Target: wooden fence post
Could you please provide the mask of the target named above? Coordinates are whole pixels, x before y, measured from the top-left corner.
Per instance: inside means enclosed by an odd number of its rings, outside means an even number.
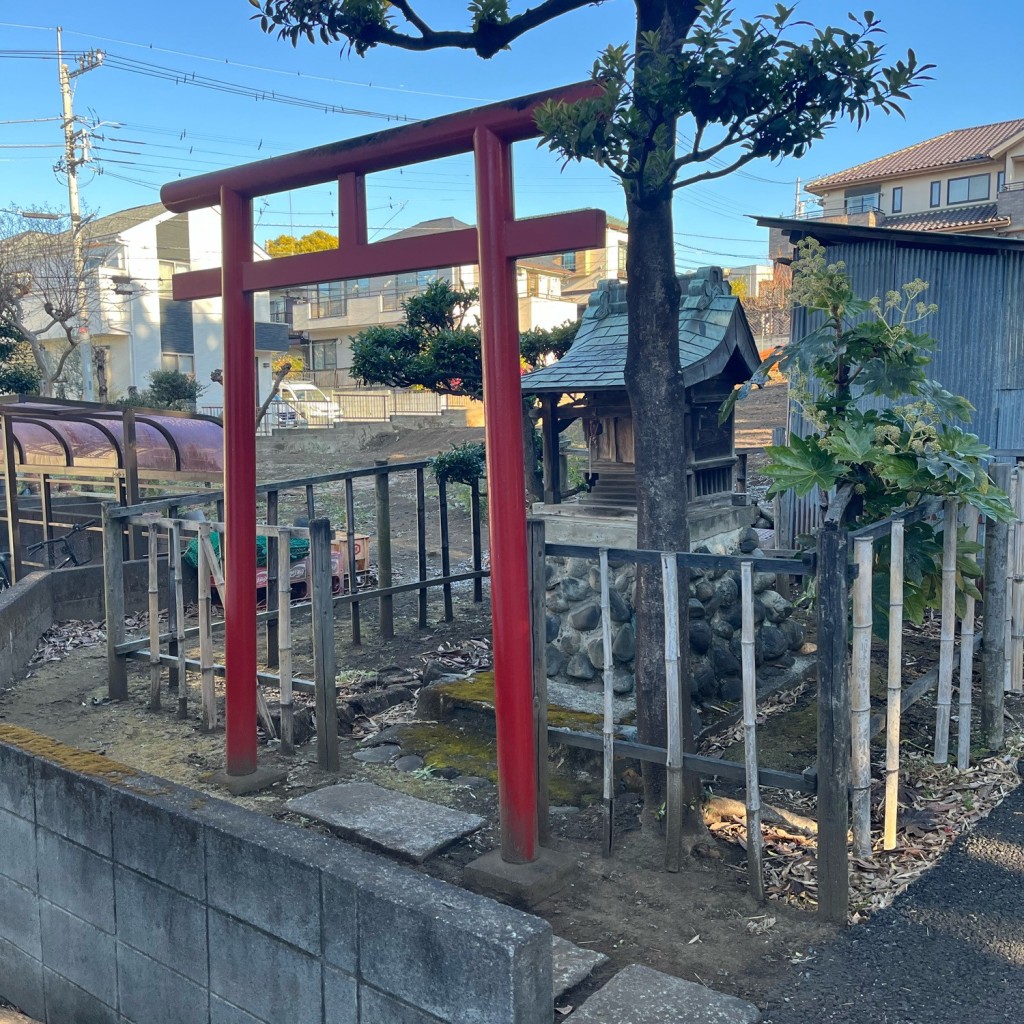
[[[482,569],[482,540],[480,490],[479,480],[474,480],[471,486],[471,520],[472,542],[472,561],[474,573],[479,573]],[[473,583],[473,602],[480,603],[483,599],[482,578],[475,576]]]
[[[331,527],[328,519],[312,519],[309,523],[312,588],[312,622],[315,690],[317,725],[317,752],[318,766],[323,770],[335,772],[340,768],[337,713],[335,643],[333,624],[333,603],[331,581]]]
[[[819,529],[817,543],[818,729],[818,858],[819,912],[826,921],[846,924],[849,898],[849,872],[847,850],[851,737],[849,685],[847,671],[848,556],[849,544],[848,533],[835,522],[827,520]]]
[[[975,598],[967,594],[965,598],[965,611],[961,624],[960,662],[959,669],[959,710],[957,764],[959,770],[966,770],[970,764],[970,755],[972,712],[973,661],[975,642]],[[966,505],[964,509],[966,520],[965,539],[970,543],[976,542],[978,533],[978,512],[972,505]]]
[[[548,740],[548,695],[546,665],[546,580],[545,525],[543,519],[527,519],[527,544],[529,556],[529,582],[531,599],[534,715],[536,737],[538,838],[542,844],[550,838]]]
[[[689,705],[682,697],[680,665],[679,578],[676,554],[663,552],[661,556],[663,600],[665,617],[664,650],[666,681],[667,746],[666,753],[666,808],[665,813],[666,835],[665,869],[674,873],[680,870],[682,853],[681,847],[683,818],[685,813],[685,787],[683,775],[683,754],[685,750],[683,715],[689,715]],[[685,679],[683,685],[689,686],[689,680]]]
[[[125,605],[123,553],[121,521],[111,517],[111,512],[119,507],[117,503],[104,503],[102,514],[105,605],[107,640],[108,694],[111,700],[126,700],[128,696],[127,675],[127,659],[115,650],[125,639],[124,610]]]
[[[276,667],[279,663],[279,619],[280,611],[278,577],[279,568],[278,551],[279,538],[272,534],[267,536],[267,581],[265,603],[267,614],[266,625],[267,667]],[[275,490],[267,492],[266,501],[267,505],[266,520],[268,525],[276,527],[279,523],[279,493]],[[287,558],[284,565],[290,569],[290,562]]]
[[[439,501],[439,516],[440,548],[442,563],[442,577],[448,577],[451,572],[447,493],[447,485],[443,479],[438,479]],[[453,620],[452,587],[450,582],[442,585],[443,594],[444,616],[445,621],[449,622]]]
[[[741,646],[743,728],[745,764],[746,816],[748,877],[753,897],[759,902],[764,902],[763,849],[761,826],[761,807],[756,732],[757,701],[756,686],[755,627],[752,562],[744,560],[741,564]]]
[[[895,850],[898,810],[898,795],[902,698],[902,650],[904,590],[904,541],[905,529],[903,520],[897,518],[892,521],[891,534],[887,684],[886,746],[886,768],[883,849]]]
[[[151,524],[148,528],[147,547],[149,640],[150,648],[150,684],[149,709],[156,711],[161,708],[161,652],[159,607],[158,526]]]
[[[603,751],[602,763],[603,829],[602,855],[610,858],[613,848],[614,822],[614,667],[610,601],[610,577],[607,548],[600,548],[599,553],[600,591],[603,667],[602,673],[603,691],[603,721],[602,725]]]
[[[853,587],[853,647],[851,669],[851,763],[852,785],[853,851],[856,857],[867,858],[871,856],[871,788],[870,725],[871,713],[870,674],[871,664],[873,541],[869,538],[857,538],[854,543],[854,559],[858,572]]]
[[[209,731],[216,729],[218,720],[214,674],[214,649],[212,627],[211,568],[208,556],[210,525],[202,522],[197,539],[198,589],[201,689],[201,704],[204,730]]]
[[[345,482],[347,555],[346,564],[342,569],[343,577],[347,572],[349,579],[349,592],[355,599],[358,593],[354,488],[353,480],[348,477]],[[361,614],[358,600],[353,599],[350,604],[351,635],[353,645],[357,646],[361,644]]]
[[[983,692],[981,714],[982,730],[987,747],[994,750],[1002,749],[1004,742],[1004,653],[1007,639],[1005,633],[1007,560],[1008,556],[1008,524],[989,519],[985,523],[983,628],[983,647],[981,660]],[[989,474],[995,486],[1009,494],[1012,466],[1006,463],[991,465]]]
[[[1014,692],[1024,691],[1024,466],[1018,463],[1015,471],[1016,481],[1014,492],[1014,505],[1016,516],[1013,526],[1013,544],[1010,553],[1012,578],[1011,591],[1011,630],[1009,647],[1010,655],[1010,689]]]
[[[294,712],[292,670],[291,605],[290,570],[290,552],[291,532],[287,529],[280,529],[278,536],[278,572],[277,576],[279,619],[277,635],[278,643],[278,664],[281,725],[280,734],[282,752],[289,754],[294,753]]]
[[[175,585],[173,594],[175,613],[175,628],[178,687],[178,697],[177,718],[187,719],[188,684],[186,658],[187,654],[185,635],[183,580],[183,572],[180,525],[175,521],[169,532],[169,565],[173,565]]]
[[[390,521],[389,476],[387,471],[377,473],[375,480],[376,525],[377,539],[378,584],[382,590],[392,587],[391,525]],[[379,619],[382,638],[389,639],[394,637],[393,597],[389,594],[379,597]],[[388,464],[388,460],[376,460],[375,465],[385,468]]]
[[[426,531],[425,487],[424,474],[423,468],[416,468],[417,533],[417,553],[418,579],[421,583],[427,579]],[[427,587],[421,587],[418,592],[418,624],[420,628],[426,628],[428,615],[428,591]]]
[[[937,764],[945,764],[948,759],[948,743],[951,712],[952,682],[956,626],[956,565],[958,502],[954,499],[948,499],[944,502],[941,607],[941,626],[936,714],[936,727],[933,762]]]

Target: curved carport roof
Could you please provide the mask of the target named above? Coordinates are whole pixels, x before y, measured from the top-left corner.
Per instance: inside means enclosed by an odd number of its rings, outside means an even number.
[[[134,462],[140,472],[220,476],[223,471],[223,431],[219,419],[165,410],[129,409],[101,405],[17,396],[12,399],[0,399],[0,415],[5,433],[9,431],[16,464],[26,467],[70,467],[122,469],[132,460],[130,437],[134,420]],[[4,446],[0,446],[0,462],[4,461]]]

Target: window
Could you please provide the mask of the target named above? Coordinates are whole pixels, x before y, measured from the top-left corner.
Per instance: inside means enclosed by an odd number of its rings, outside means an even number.
[[[896,214],[902,212],[903,200],[903,187],[894,187],[892,191],[892,213]]]
[[[274,323],[288,323],[288,299],[283,297],[275,297],[270,299],[270,320]]]
[[[188,263],[175,261],[159,260],[158,265],[159,278],[158,289],[159,295],[166,297],[171,297],[172,291],[172,278],[174,274],[187,271],[191,268]]]
[[[996,192],[998,193],[1004,190],[1005,186],[1005,171],[997,171]]]
[[[930,185],[930,207],[937,207],[941,205],[941,181],[933,181]]]
[[[622,278],[626,277],[627,255],[627,247],[626,243],[620,242],[617,248],[617,277]]]
[[[881,210],[881,193],[873,192],[869,194],[851,195],[848,193],[845,199],[845,212],[848,214],[858,214]]]
[[[163,353],[161,359],[161,368],[166,371],[175,371],[179,373],[192,375],[194,372],[194,355],[171,353]]]
[[[989,199],[990,191],[990,174],[980,174],[950,179],[948,183],[947,202],[952,204]]]
[[[346,312],[346,303],[344,282],[330,282],[312,286],[309,290],[310,312],[310,319],[316,319],[335,316],[344,316]]]
[[[310,342],[312,367],[313,370],[332,370],[337,369],[337,339]]]
[[[577,268],[577,261],[576,252],[568,252],[563,254],[561,262],[563,268],[569,271],[575,272]]]

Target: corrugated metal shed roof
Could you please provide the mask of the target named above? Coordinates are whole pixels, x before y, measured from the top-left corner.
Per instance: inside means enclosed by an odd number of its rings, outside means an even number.
[[[1024,118],[975,127],[954,130],[842,171],[816,179],[806,186],[809,191],[816,192],[838,186],[950,166],[991,159],[1000,148],[1024,132]]]
[[[732,295],[724,281],[721,267],[708,267],[680,278],[683,296],[679,320],[679,352],[685,387],[719,375],[737,352],[751,375],[760,363],[755,342],[738,298]],[[592,293],[575,339],[568,353],[560,361],[523,376],[523,393],[559,392],[591,392],[623,389],[628,328],[625,282],[606,280]]]

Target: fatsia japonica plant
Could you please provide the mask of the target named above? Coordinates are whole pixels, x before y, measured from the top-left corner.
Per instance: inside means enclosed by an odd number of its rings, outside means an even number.
[[[788,445],[765,448],[770,460],[763,471],[772,479],[769,495],[789,490],[802,497],[818,487],[823,510],[851,527],[867,525],[933,498],[953,498],[992,519],[1009,520],[1013,513],[1007,495],[991,484],[986,470],[988,446],[968,430],[973,405],[926,375],[938,342],[920,326],[938,307],[923,300],[928,284],[916,279],[881,297],[866,300],[856,297],[843,262],[828,264],[823,247],[811,238],[799,243],[793,269],[793,302],[820,316],[820,326],[802,338],[771,351],[751,381],[734,393],[738,399],[777,369],[790,381],[790,398],[798,404],[810,431],[803,437],[791,433]],[[921,520],[907,526],[905,541],[905,615],[919,624],[927,608],[939,606],[942,543],[931,523]],[[973,557],[981,546],[964,540],[961,527],[957,566],[958,601],[968,594],[981,598],[973,581],[981,574]],[[889,544],[876,544],[876,624],[883,630],[887,619]]]

